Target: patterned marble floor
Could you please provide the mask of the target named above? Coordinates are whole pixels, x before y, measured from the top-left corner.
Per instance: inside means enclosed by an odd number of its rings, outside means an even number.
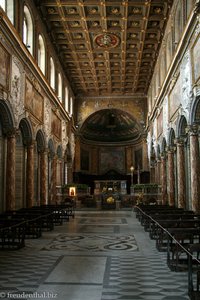
[[[20,250],[7,252],[0,251],[0,299],[39,299],[78,300],[188,300],[187,291],[187,274],[183,272],[179,273],[170,271],[166,265],[166,253],[161,253],[156,250],[154,241],[150,240],[148,235],[143,229],[135,217],[135,213],[131,211],[77,211],[75,219],[61,226],[57,226],[53,232],[47,232],[39,239],[34,239],[26,241],[26,247]]]

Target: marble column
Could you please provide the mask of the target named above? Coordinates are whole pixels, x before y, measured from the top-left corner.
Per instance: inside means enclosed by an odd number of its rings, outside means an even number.
[[[161,184],[161,161],[159,158],[157,161],[157,182],[155,183],[160,184]]]
[[[167,204],[167,181],[166,164],[166,158],[167,157],[163,156],[161,158],[161,178],[162,194],[162,204],[165,205]]]
[[[199,157],[199,150],[198,135],[198,131],[194,129],[190,131],[190,155],[191,175],[191,194],[192,210],[196,212],[199,212],[200,208],[199,200],[200,184],[200,173],[199,166],[200,168]]]
[[[155,183],[155,166],[150,166],[150,181],[151,183]]]
[[[32,207],[34,204],[34,144],[32,144],[27,146],[27,158],[26,175],[26,199],[27,207]]]
[[[184,144],[182,140],[179,140],[177,144],[177,186],[178,194],[178,207],[182,208],[186,208],[186,190],[185,171],[185,161],[184,148]]]
[[[6,210],[14,210],[15,208],[15,156],[16,142],[16,138],[15,134],[14,134],[7,137],[7,151],[6,170]]]
[[[156,160],[155,162],[155,183],[157,183],[158,179],[158,165]]]
[[[68,178],[68,183],[72,183],[73,181],[73,173],[72,164],[70,163],[69,162],[67,166],[68,170],[67,168]]]
[[[143,170],[149,170],[148,157],[148,152],[147,141],[145,137],[143,140]]]
[[[49,204],[55,204],[56,200],[56,189],[57,173],[57,158],[56,154],[53,158],[52,163],[52,175],[51,173],[52,177],[51,175],[52,186],[51,195],[50,200],[51,198],[51,203]]]
[[[160,170],[161,166],[161,162],[159,158],[156,162],[155,169],[155,182],[156,184],[160,184],[161,178],[160,179],[161,174]]]
[[[40,153],[40,202],[42,205],[46,204],[47,200],[47,188],[46,190],[47,184],[47,151],[46,153],[45,151]]]
[[[169,186],[168,191],[168,201],[170,206],[175,206],[175,181],[174,164],[174,152],[173,150],[169,150],[168,153],[168,182]]]

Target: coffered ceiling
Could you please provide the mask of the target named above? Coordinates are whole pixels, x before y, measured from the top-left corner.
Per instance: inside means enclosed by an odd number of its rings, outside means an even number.
[[[92,96],[105,96],[146,94],[152,75],[165,27],[173,0],[165,0],[163,1],[155,0],[52,0],[35,0],[37,7],[41,14],[59,58],[63,66],[72,88],[75,95]]]

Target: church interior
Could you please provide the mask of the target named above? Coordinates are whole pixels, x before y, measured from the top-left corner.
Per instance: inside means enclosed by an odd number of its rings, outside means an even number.
[[[0,264],[2,271],[0,277],[0,298],[76,300],[115,300],[119,299],[144,300],[200,300],[200,198],[200,0],[0,0],[0,95]]]

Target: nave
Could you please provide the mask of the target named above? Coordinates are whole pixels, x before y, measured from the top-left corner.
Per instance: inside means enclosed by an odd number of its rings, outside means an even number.
[[[155,241],[150,239],[147,233],[136,218],[135,212],[130,210],[112,211],[89,211],[79,210],[73,219],[61,226],[56,226],[53,231],[44,233],[39,239],[32,239],[26,240],[26,246],[20,250],[12,251],[0,251],[0,263],[1,267],[0,282],[0,297],[8,299],[37,299],[78,300],[129,300],[188,300],[187,291],[187,272],[171,272],[166,263],[166,252],[158,252],[155,246]]]

